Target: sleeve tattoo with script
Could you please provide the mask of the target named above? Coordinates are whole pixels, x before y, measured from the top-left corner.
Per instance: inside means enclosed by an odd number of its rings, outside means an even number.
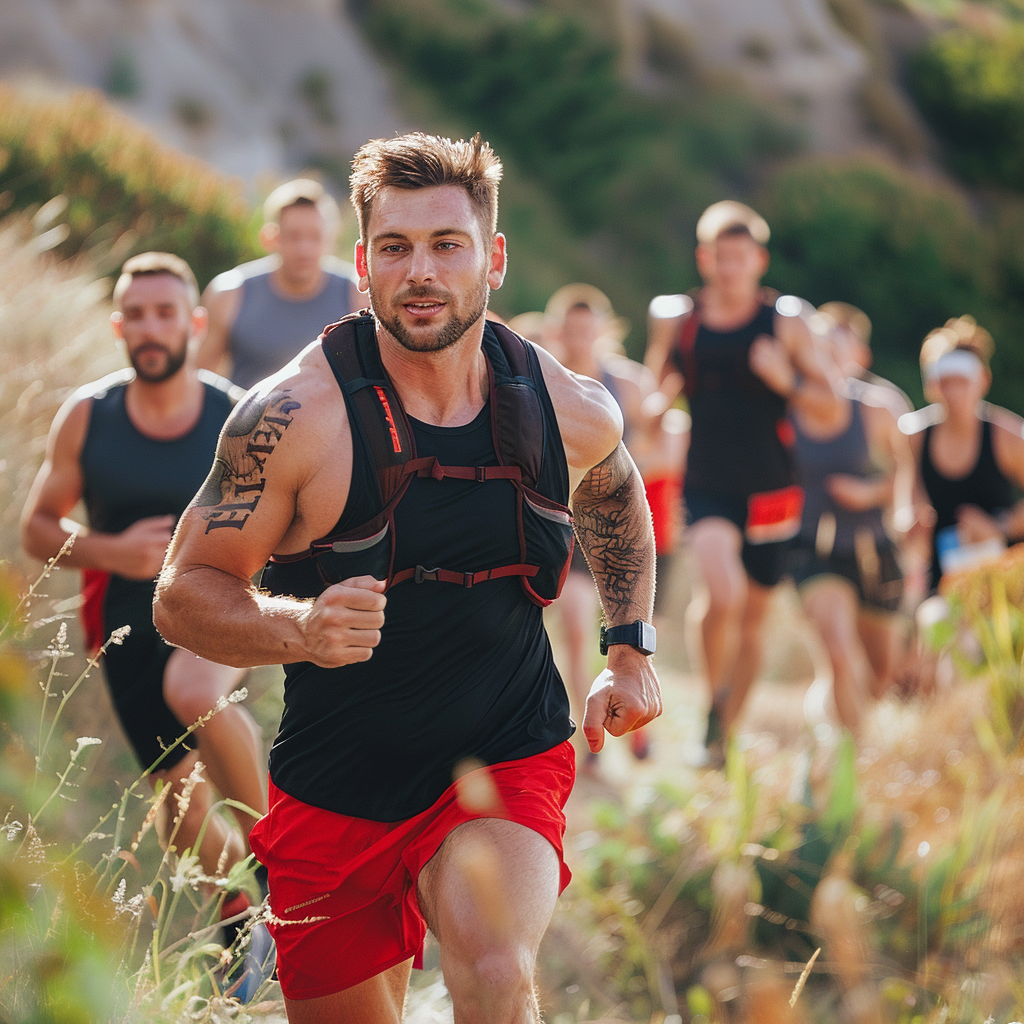
[[[596,580],[608,624],[626,623],[641,618],[649,621],[652,613],[655,581],[654,542],[650,515],[642,482],[624,446],[620,444],[607,458],[588,472],[575,492],[572,500],[576,535]]]
[[[206,533],[223,528],[241,529],[258,504],[266,483],[265,468],[268,459],[293,419],[293,413],[300,407],[287,390],[274,390],[267,393],[256,393],[248,396],[231,413],[222,432],[213,468],[194,501],[197,507],[207,509],[203,516],[207,523]]]

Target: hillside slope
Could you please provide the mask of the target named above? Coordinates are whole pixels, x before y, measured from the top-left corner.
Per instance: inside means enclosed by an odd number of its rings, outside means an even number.
[[[375,57],[342,3],[332,0],[290,0],[286,5],[268,0],[6,0],[0,7],[0,76],[102,88],[167,141],[249,181],[311,163],[343,164],[363,140],[400,130],[408,121],[393,93],[388,71]],[[744,81],[757,96],[789,104],[805,125],[812,150],[842,151],[869,143],[856,96],[866,72],[866,56],[836,26],[825,0],[625,0],[617,6],[624,26],[637,40],[655,24],[676,28],[690,41],[696,61]]]

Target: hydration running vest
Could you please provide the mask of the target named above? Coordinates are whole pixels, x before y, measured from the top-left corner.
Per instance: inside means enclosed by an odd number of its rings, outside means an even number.
[[[545,419],[540,393],[544,386],[540,364],[528,343],[500,323],[486,322],[482,345],[487,365],[491,432],[498,465],[448,467],[433,457],[418,458],[408,417],[382,363],[376,339],[375,320],[366,309],[324,329],[322,348],[343,392],[350,415],[354,449],[358,454],[357,431],[363,438],[376,471],[377,492],[371,503],[377,513],[358,526],[314,541],[304,553],[271,556],[271,562],[285,577],[289,564],[312,562],[323,588],[362,574],[386,580],[386,590],[404,582],[444,582],[469,588],[491,579],[518,576],[528,599],[543,608],[559,597],[575,547],[571,511],[552,494],[542,492],[545,456],[555,454],[545,435]],[[396,566],[395,508],[403,497],[413,476],[474,481],[484,485],[494,480],[510,482],[515,489],[519,562],[459,572],[442,566]]]

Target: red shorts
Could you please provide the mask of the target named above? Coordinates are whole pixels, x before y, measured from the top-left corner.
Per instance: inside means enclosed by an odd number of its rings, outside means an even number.
[[[257,822],[249,836],[254,855],[267,867],[273,917],[269,927],[277,946],[277,972],[285,998],[298,1000],[316,998],[347,989],[415,956],[420,950],[428,927],[418,907],[416,884],[420,872],[455,827],[476,818],[501,816],[530,828],[549,841],[561,861],[561,892],[572,877],[563,860],[564,808],[575,778],[575,755],[569,741],[532,757],[492,765],[489,770],[504,806],[497,812],[467,810],[458,802],[455,784],[449,787],[432,807],[408,820],[386,823],[346,816],[297,801],[270,784],[269,813]]]

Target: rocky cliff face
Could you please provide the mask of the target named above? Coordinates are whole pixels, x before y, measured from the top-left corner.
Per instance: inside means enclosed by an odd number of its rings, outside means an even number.
[[[366,138],[390,134],[405,124],[387,77],[339,0],[4,0],[0,7],[0,76],[27,76],[106,89],[131,113],[171,143],[251,182],[302,165],[314,155],[343,163]],[[806,126],[811,148],[835,151],[864,144],[867,139],[855,97],[866,72],[865,54],[836,27],[825,0],[623,0],[620,7],[625,25],[649,32],[652,24],[678,28],[691,43],[694,57],[709,68],[739,76],[758,95],[791,104]]]

